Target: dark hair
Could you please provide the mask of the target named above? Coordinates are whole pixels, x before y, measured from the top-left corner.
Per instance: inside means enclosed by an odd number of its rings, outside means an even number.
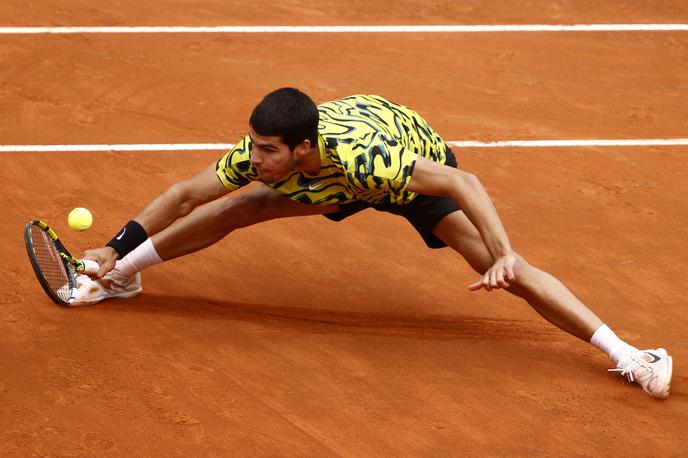
[[[260,103],[254,108],[249,121],[252,128],[256,133],[266,136],[279,136],[286,145],[292,150],[305,139],[310,140],[312,146],[317,146],[319,113],[316,105],[310,97],[297,89],[286,87],[276,90],[266,95]]]

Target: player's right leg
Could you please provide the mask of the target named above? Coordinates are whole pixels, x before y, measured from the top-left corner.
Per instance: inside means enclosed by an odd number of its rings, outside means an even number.
[[[156,234],[119,261],[114,269],[101,279],[95,281],[81,275],[75,303],[79,305],[93,304],[108,298],[128,298],[139,294],[142,290],[140,271],[146,267],[200,250],[217,242],[236,229],[277,218],[331,213],[338,210],[338,206],[319,206],[303,204],[286,198],[264,184],[259,183],[244,190],[210,202],[197,208],[190,214]]]
[[[257,183],[249,188],[211,202],[197,208],[187,216],[152,237],[152,242],[160,258],[165,261],[200,250],[217,242],[236,229],[272,219],[330,213],[337,210],[338,206],[320,206],[303,204],[286,198],[268,186],[261,183]]]

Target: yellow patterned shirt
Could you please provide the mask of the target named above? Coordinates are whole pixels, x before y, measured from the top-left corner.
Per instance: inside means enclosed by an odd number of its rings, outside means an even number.
[[[355,95],[319,105],[319,149],[321,161],[321,168],[317,176],[301,172],[295,172],[269,185],[287,198],[308,204],[321,205],[342,204],[357,201],[380,203],[407,204],[415,198],[416,194],[407,191],[417,156],[421,156],[443,164],[446,160],[446,147],[443,141],[420,115],[409,108],[396,104],[376,95]],[[250,138],[246,136],[218,161],[216,171],[219,178],[228,189],[234,190],[253,181],[259,181],[259,175],[249,161],[252,146]]]

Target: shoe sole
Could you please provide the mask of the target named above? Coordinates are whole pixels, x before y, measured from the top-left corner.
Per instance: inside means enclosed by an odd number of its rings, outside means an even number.
[[[667,356],[668,362],[668,381],[666,389],[662,397],[661,395],[660,399],[665,399],[669,395],[672,377],[673,369],[673,360],[671,356]]]
[[[139,287],[137,290],[124,292],[106,296],[107,297],[102,297],[95,300],[80,301],[71,304],[75,306],[86,305],[91,305],[96,304],[104,300],[113,298],[118,299],[124,299],[133,297],[139,295],[142,291],[142,287]]]
[[[660,399],[666,399],[669,395],[673,372],[673,358],[668,355],[667,351],[663,348],[658,348],[657,351],[659,353],[663,353],[663,357],[667,358],[667,377],[668,383],[667,381],[666,389],[660,393],[655,393],[657,394],[649,393],[654,397]]]

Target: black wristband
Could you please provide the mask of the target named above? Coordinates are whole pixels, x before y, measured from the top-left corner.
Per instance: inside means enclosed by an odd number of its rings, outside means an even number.
[[[115,237],[105,245],[111,247],[119,254],[120,259],[136,248],[148,238],[148,235],[144,228],[137,222],[133,220],[130,220]]]

